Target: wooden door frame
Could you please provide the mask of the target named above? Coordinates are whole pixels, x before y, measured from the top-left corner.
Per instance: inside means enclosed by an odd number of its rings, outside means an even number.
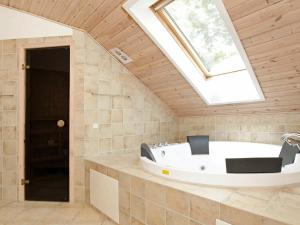
[[[72,93],[74,93],[74,52],[74,44],[70,36],[70,40],[57,40],[49,41],[42,43],[21,43],[17,45],[18,63],[18,72],[19,76],[18,83],[19,94],[18,101],[18,125],[19,129],[18,146],[18,169],[19,173],[18,178],[18,201],[25,201],[25,186],[21,184],[21,179],[25,179],[25,142],[24,144],[25,136],[25,126],[26,120],[25,116],[26,98],[26,78],[25,80],[26,73],[26,69],[22,69],[22,64],[26,65],[26,50],[29,49],[40,48],[55,47],[70,46],[70,57],[69,92],[69,202],[74,202],[74,128],[74,99]]]

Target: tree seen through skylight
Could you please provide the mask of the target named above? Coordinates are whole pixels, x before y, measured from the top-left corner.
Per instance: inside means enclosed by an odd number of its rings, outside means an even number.
[[[175,0],[164,8],[166,13],[179,29],[190,44],[210,74],[215,75],[222,73],[228,73],[234,71],[245,69],[245,66],[243,62],[221,15],[213,1],[214,0]]]

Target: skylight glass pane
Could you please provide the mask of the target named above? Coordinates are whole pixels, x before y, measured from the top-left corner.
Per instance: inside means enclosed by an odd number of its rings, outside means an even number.
[[[238,51],[219,11],[213,1],[214,0],[176,0],[164,7],[164,9],[167,14],[184,36],[205,67],[209,75],[217,75],[246,69],[245,65]]]

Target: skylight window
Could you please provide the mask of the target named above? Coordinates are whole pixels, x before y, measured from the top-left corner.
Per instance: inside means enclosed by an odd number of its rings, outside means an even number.
[[[222,0],[128,0],[123,6],[132,17],[160,49],[186,80],[202,98],[209,105],[230,104],[263,101],[264,96],[243,47],[227,12]]]
[[[168,21],[169,24],[177,34],[178,38],[187,49],[188,47],[188,51],[199,65],[203,71],[207,76],[212,76],[230,73],[247,69],[238,51],[222,17],[214,2],[210,0],[175,0],[160,9],[163,15]]]

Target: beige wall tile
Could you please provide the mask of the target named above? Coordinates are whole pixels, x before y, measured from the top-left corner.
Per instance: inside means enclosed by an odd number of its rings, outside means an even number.
[[[131,179],[131,193],[132,193],[137,196],[143,198],[145,198],[145,180],[139,178],[134,176],[132,176]]]
[[[190,215],[189,214],[189,197],[187,193],[171,188],[167,188],[166,193],[166,207],[186,216]]]
[[[1,96],[1,101],[3,110],[16,110],[17,106],[16,104],[17,104],[16,98],[13,94],[12,96]]]
[[[262,219],[261,217],[251,213],[234,208],[221,204],[220,211],[220,219],[231,224],[238,225],[261,225],[262,221]]]
[[[111,122],[111,111],[109,110],[100,110],[99,113],[99,123],[102,124],[110,124]]]
[[[129,192],[130,192],[131,182],[131,176],[127,174],[120,172],[119,173],[119,186],[123,188]]]
[[[4,111],[2,114],[2,124],[6,126],[16,126],[17,124],[17,116],[16,111]]]
[[[120,122],[123,122],[123,112],[122,110],[114,109],[113,111],[112,109],[111,121],[114,122],[118,122],[116,123]]]
[[[2,189],[2,199],[5,200],[17,200],[17,186],[3,186]]]
[[[200,224],[211,225],[215,225],[215,222],[218,217],[219,219],[220,213],[220,204],[216,202],[193,195],[194,196],[190,196],[190,217],[196,221],[200,222]]]
[[[124,213],[128,215],[130,215],[130,192],[125,189],[121,187],[119,189],[119,202],[120,212]]]
[[[143,223],[145,222],[145,200],[139,197],[135,196],[131,194],[130,197],[130,212],[131,216]]]
[[[101,138],[100,141],[100,151],[103,152],[111,152],[112,148],[112,139],[110,138]]]
[[[264,211],[269,202],[274,196],[276,192],[275,190],[265,189],[267,190],[253,189],[248,190],[246,189],[241,189],[237,191],[239,192],[238,193],[234,193],[229,196],[223,203],[229,206],[233,206],[242,210],[247,210],[245,211],[251,212],[255,214],[259,214],[260,212]]]
[[[142,142],[142,136],[125,136],[124,139],[124,148],[127,149],[135,149],[133,150],[139,149],[140,145]]]
[[[16,186],[17,184],[17,173],[14,171],[3,171],[2,174],[2,182],[3,186],[12,186],[12,185]]]
[[[77,157],[75,158],[75,162],[76,168],[75,166],[74,173],[76,174],[75,179],[75,185],[84,185],[85,180],[84,175],[85,177],[84,161],[82,157]]]
[[[7,96],[5,97],[12,97],[16,95],[17,93],[17,82],[13,80],[7,80],[2,83],[2,95],[5,95],[1,97]]]
[[[182,215],[174,212],[174,211],[167,210],[166,223],[166,225],[190,225],[189,220],[189,218]]]
[[[74,201],[77,203],[81,203],[85,201],[85,187],[81,185],[75,185],[74,188]]]
[[[157,204],[164,206],[166,205],[166,188],[163,186],[159,184],[147,181],[146,184],[146,200],[151,201],[152,201]]]
[[[5,54],[7,55],[2,55],[2,62],[3,68],[1,69],[6,70],[11,70],[16,71],[17,69],[17,55],[15,54]]]
[[[119,224],[122,225],[130,225],[130,215],[125,213],[121,211],[120,210],[119,219]]]
[[[2,127],[2,136],[3,134],[2,138],[5,140],[12,140],[16,139],[17,135],[17,130],[16,126],[4,126],[6,127]]]
[[[148,201],[146,203],[146,224],[149,225],[166,225],[166,209]]]
[[[107,175],[117,180],[119,180],[119,172],[116,170],[109,168],[107,168]]]
[[[17,142],[15,141],[3,141],[3,155],[5,156],[9,156],[16,155],[17,153]]]
[[[112,123],[111,128],[112,126],[112,136],[123,136],[123,123]]]
[[[16,171],[17,169],[17,157],[13,156],[6,156],[8,157],[3,157],[3,171]]]
[[[145,224],[141,222],[133,217],[131,217],[131,221],[129,222],[131,222],[130,225],[143,225]]]
[[[286,223],[284,223],[272,220],[272,219],[267,218],[263,218],[262,221],[262,225],[289,225]]]
[[[119,150],[124,149],[124,137],[122,136],[113,136],[112,139],[112,148],[115,150]]]
[[[269,203],[267,208],[264,211],[264,215],[270,218],[277,219],[275,220],[281,221],[285,221],[290,224],[298,224],[300,220],[300,196],[297,194],[292,193],[288,192],[280,192],[275,196],[273,197]]]
[[[112,99],[112,105],[113,109],[122,108],[123,108],[123,97],[121,96],[114,96]]]
[[[112,129],[111,124],[102,124],[101,126],[100,124],[100,128],[99,137],[102,138],[108,138],[112,137]]]
[[[107,174],[107,167],[104,166],[99,164],[96,164],[96,166],[95,170],[105,175]]]
[[[3,42],[3,54],[16,54],[16,40],[6,40],[4,41]]]

